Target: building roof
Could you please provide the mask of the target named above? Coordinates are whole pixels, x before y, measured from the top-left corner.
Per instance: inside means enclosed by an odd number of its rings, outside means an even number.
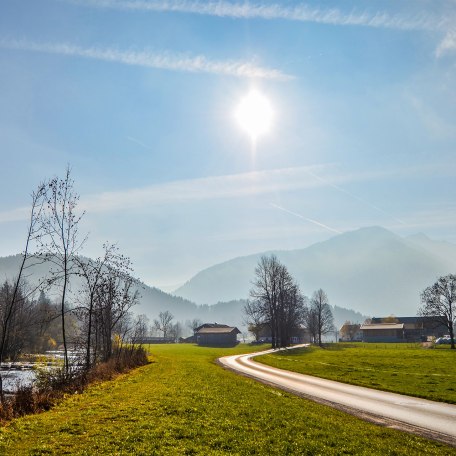
[[[230,326],[224,324],[212,323],[205,323],[195,328],[194,332],[198,332],[203,328],[229,328]]]
[[[398,329],[404,329],[404,324],[402,323],[381,323],[377,324],[365,324],[361,325],[360,329],[363,330],[377,330]]]
[[[204,327],[196,331],[197,334],[230,334],[234,332],[235,334],[239,334],[240,332],[238,328],[225,326],[226,327],[218,327],[212,328],[208,327]]]

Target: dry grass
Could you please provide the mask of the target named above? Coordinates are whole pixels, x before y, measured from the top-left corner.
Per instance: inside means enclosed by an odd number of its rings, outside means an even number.
[[[123,349],[114,354],[112,358],[106,362],[98,364],[87,371],[82,369],[71,369],[67,371],[63,368],[37,371],[36,380],[33,386],[19,386],[14,395],[5,395],[0,400],[0,422],[4,423],[18,417],[49,410],[67,395],[82,393],[89,384],[110,380],[116,376],[129,370],[148,363],[147,352],[141,347]]]

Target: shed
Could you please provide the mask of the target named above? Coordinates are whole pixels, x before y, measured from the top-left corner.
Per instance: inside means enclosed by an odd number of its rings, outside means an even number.
[[[377,324],[365,324],[361,325],[360,329],[363,334],[363,342],[404,342],[404,323],[379,323]]]
[[[205,327],[205,325],[201,325],[203,326],[195,330],[196,340],[197,344],[201,346],[235,346],[237,343],[237,334],[241,334],[237,327],[232,327],[224,325],[217,325],[217,327]]]

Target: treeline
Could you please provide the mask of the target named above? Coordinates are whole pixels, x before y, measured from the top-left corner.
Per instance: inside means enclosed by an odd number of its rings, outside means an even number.
[[[148,331],[143,316],[133,317],[131,309],[138,301],[137,280],[133,277],[131,260],[122,254],[114,244],[105,243],[102,247],[102,255],[95,260],[82,258],[80,252],[87,238],[78,231],[84,211],[78,211],[79,196],[74,189],[74,183],[68,167],[63,178],[56,177],[41,183],[32,195],[30,215],[22,260],[14,279],[6,280],[0,288],[0,362],[17,359],[24,352],[42,352],[51,348],[62,348],[64,361],[59,372],[49,372],[49,381],[53,375],[61,386],[76,382],[83,385],[99,363],[110,363],[113,369],[118,370],[147,362],[146,351],[134,344]],[[38,285],[32,286],[25,281],[33,267],[44,262],[49,265],[49,275],[41,278]],[[2,379],[0,374],[0,388],[1,406],[5,408]],[[76,281],[76,289],[71,294],[71,288]],[[51,292],[53,299],[48,298]]]
[[[244,309],[249,330],[258,341],[263,333],[270,335],[273,348],[285,347],[291,344],[293,336],[300,333],[304,326],[309,333],[314,343],[322,344],[322,336],[334,329],[332,312],[326,293],[321,289],[314,292],[311,299],[302,294],[297,283],[284,265],[280,263],[275,255],[261,257],[255,271],[255,277],[252,283],[253,287],[250,292],[250,297]]]

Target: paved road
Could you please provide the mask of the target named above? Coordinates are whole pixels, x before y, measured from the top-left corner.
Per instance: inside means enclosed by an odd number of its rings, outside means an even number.
[[[264,365],[251,360],[254,356],[274,351],[269,350],[264,352],[223,357],[218,360],[223,366],[237,372],[297,394],[308,397],[370,420],[446,442],[456,446],[456,405],[441,403],[347,384],[283,370]]]

